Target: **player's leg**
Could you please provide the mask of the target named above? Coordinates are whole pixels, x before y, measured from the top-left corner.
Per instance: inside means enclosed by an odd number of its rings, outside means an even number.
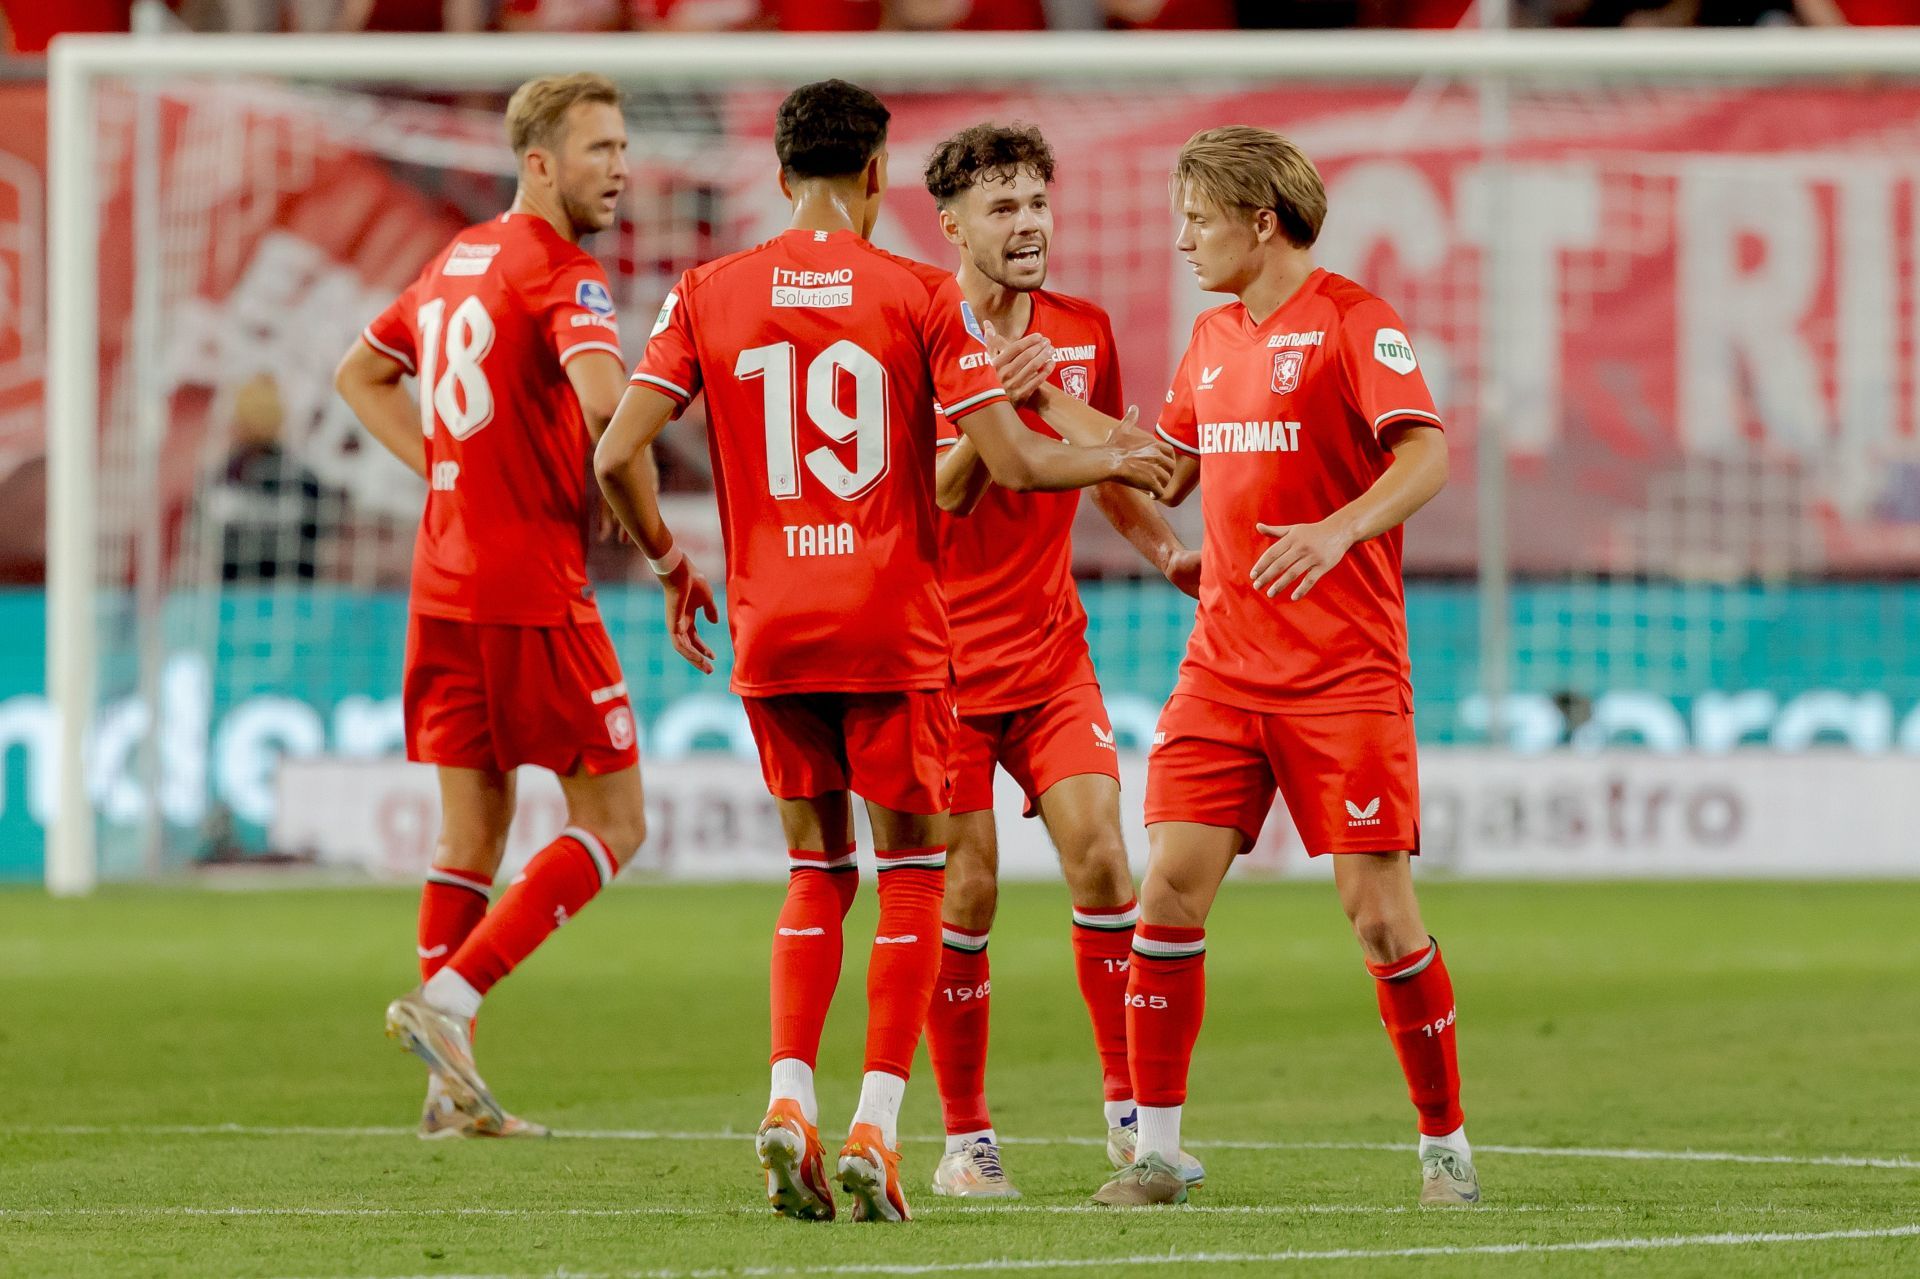
[[[989,933],[997,905],[998,854],[991,799],[995,764],[1004,714],[962,718],[956,726],[952,750],[953,810],[949,825],[939,973],[927,1022],[928,1053],[939,1092],[947,1141],[945,1153],[935,1171],[933,1190],[942,1195],[981,1198],[1018,1198],[1002,1166],[985,1092],[991,986]]]
[[[637,764],[598,775],[583,768],[559,778],[568,809],[567,827],[533,856],[484,921],[426,987],[429,1000],[454,1012],[478,1008],[480,1000],[559,928],[580,912],[613,878],[638,849],[645,836],[644,793]]]
[[[831,1220],[835,1212],[819,1132],[814,1073],[823,1027],[842,970],[843,922],[855,898],[858,884],[850,794],[840,789],[818,796],[777,801],[789,853],[788,887],[775,930],[770,963],[771,1075],[769,1106],[755,1142],[766,1175],[769,1199],[777,1213],[803,1220]]]
[[[1408,852],[1344,855],[1334,862],[1341,903],[1353,927],[1375,987],[1381,1018],[1403,1071],[1418,1118],[1423,1205],[1449,1205],[1477,1203],[1480,1192],[1461,1111],[1454,991],[1439,945],[1425,930],[1413,885]]]
[[[1118,767],[1111,726],[1097,684],[1086,683],[1063,690],[1048,702],[1016,715],[1005,755],[1005,766],[1029,797],[1029,811],[1041,815],[1059,856],[1072,907],[1071,937],[1077,980],[1089,1013],[1102,1070],[1104,1118],[1110,1141],[1132,1146],[1134,1110],[1125,1035],[1125,995],[1132,938],[1138,911],[1120,816]]]
[[[842,927],[858,888],[851,807],[839,736],[837,699],[827,695],[743,698],[769,790],[775,796],[788,852],[789,872],[785,896],[772,939],[769,980],[771,1039],[769,1104],[755,1142],[774,1212],[801,1220],[830,1220],[836,1214],[819,1134],[814,1072],[822,1030],[841,972],[844,945]]]
[[[494,748],[503,769],[525,763],[551,769],[558,775],[568,809],[567,826],[531,859],[486,918],[425,987],[426,1000],[446,1012],[472,1017],[485,994],[598,894],[636,852],[646,835],[644,798],[632,711],[611,643],[598,621],[561,627],[483,626],[480,630]]]
[[[474,1118],[482,1132],[502,1132],[509,1121],[477,1071],[466,1036],[449,1028],[469,1026],[487,992],[609,883],[646,836],[634,719],[612,646],[598,622],[557,627],[473,626],[461,628],[463,672],[476,684],[486,720],[472,735],[492,752],[493,767],[504,774],[525,763],[547,768],[559,775],[570,813],[567,828],[533,857],[490,912],[416,994],[396,1000],[389,1010],[389,1033],[401,1038],[441,1077],[456,1106]]]
[[[459,768],[442,766],[437,769],[442,819],[432,861],[424,880],[417,925],[416,948],[423,983],[439,971],[484,918],[514,815],[516,777],[490,768]],[[427,1141],[482,1135],[472,1118],[457,1108],[437,1075],[430,1074],[418,1135]],[[509,1122],[511,1130],[532,1132],[536,1125]]]
[[[485,916],[494,880],[504,853],[515,810],[516,777],[493,769],[440,766],[437,771],[441,803],[441,827],[423,889],[418,921],[416,949],[424,982],[443,966]]]
[[[1136,1159],[1101,1188],[1094,1200],[1116,1207],[1184,1201],[1188,1187],[1179,1170],[1181,1122],[1189,1070],[1205,1007],[1205,923],[1219,887],[1235,858],[1253,844],[1273,799],[1275,782],[1254,718],[1244,711],[1190,696],[1175,695],[1163,713],[1150,759],[1145,812],[1151,858],[1141,892],[1141,917],[1134,934],[1126,1000],[1130,1071],[1139,1115]]]
[[[854,1198],[854,1220],[904,1221],[910,1214],[898,1170],[898,1114],[915,1050],[926,1022],[940,967],[942,902],[947,851],[947,811],[951,796],[950,753],[954,716],[950,693],[935,691],[846,697],[843,730],[851,787],[865,798],[874,835],[878,873],[879,918],[868,973],[868,1034],[861,1096],[839,1164],[840,1182]]]
[[[1271,716],[1265,730],[1282,777],[1281,786],[1309,854],[1332,853],[1339,896],[1374,981],[1379,1011],[1406,1078],[1417,1114],[1423,1181],[1421,1201],[1432,1205],[1476,1202],[1479,1193],[1461,1113],[1453,987],[1438,945],[1427,932],[1413,885],[1410,850],[1418,849],[1418,787],[1411,716],[1390,711],[1327,716]]]
[[[989,933],[997,906],[998,853],[993,811],[989,808],[954,814],[950,819],[939,972],[927,1021],[928,1054],[940,1095],[946,1147],[933,1179],[933,1191],[946,1196],[1013,1200],[1021,1195],[1006,1174],[987,1100],[985,1082],[990,1030],[991,984]]]
[[[869,799],[867,806],[875,840],[879,918],[868,968],[868,1023],[861,1093],[839,1161],[839,1181],[853,1198],[855,1221],[905,1221],[910,1215],[899,1170],[898,1117],[916,1048],[926,1023],[941,963],[941,916],[946,854],[946,815],[905,812]]]

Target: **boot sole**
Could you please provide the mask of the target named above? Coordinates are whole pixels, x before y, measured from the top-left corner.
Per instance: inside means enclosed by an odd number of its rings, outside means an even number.
[[[768,1199],[777,1215],[801,1221],[831,1221],[835,1215],[834,1204],[807,1184],[802,1172],[805,1158],[805,1140],[782,1127],[770,1127],[761,1131],[756,1140],[756,1149],[760,1162],[768,1177]]]
[[[853,1216],[854,1221],[901,1222],[909,1219],[909,1214],[896,1209],[886,1194],[885,1172],[863,1157],[843,1155],[838,1162],[838,1179],[843,1189],[854,1201]]]

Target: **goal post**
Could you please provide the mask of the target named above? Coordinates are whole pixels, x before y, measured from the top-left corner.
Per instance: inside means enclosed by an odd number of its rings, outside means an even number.
[[[1557,183],[1546,169],[1510,183],[1506,148],[1555,136],[1509,129],[1537,98],[1562,111],[1576,133],[1616,101],[1671,86],[1861,85],[1920,77],[1920,30],[1360,32],[656,37],[448,36],[65,36],[54,42],[49,64],[47,679],[58,725],[56,809],[47,832],[45,884],[55,894],[86,893],[100,874],[97,778],[103,635],[154,625],[152,601],[103,616],[102,582],[127,575],[101,562],[101,506],[139,496],[116,453],[114,487],[103,483],[102,432],[111,416],[154,415],[161,388],[122,378],[103,394],[102,336],[128,317],[102,313],[103,202],[110,189],[131,201],[136,283],[126,305],[147,311],[164,304],[150,273],[181,268],[155,249],[152,171],[121,187],[119,155],[102,146],[102,104],[128,87],[217,82],[308,86],[343,95],[363,87],[504,90],[533,75],[592,69],[650,97],[650,117],[671,124],[677,96],[750,89],[767,95],[802,81],[838,74],[908,96],[946,90],[979,99],[982,116],[1041,94],[1084,120],[1180,94],[1231,111],[1265,91],[1299,85],[1331,95],[1370,85],[1404,101],[1326,122],[1307,143],[1367,153],[1354,121],[1385,119],[1437,148],[1453,137],[1490,169],[1454,193],[1481,227],[1471,263],[1431,262],[1415,329],[1447,325],[1458,398],[1475,400],[1471,435],[1489,495],[1507,483],[1508,415],[1519,412],[1517,392],[1550,393],[1524,368],[1535,314],[1517,282],[1523,255],[1572,250],[1542,227],[1539,203],[1523,228],[1499,232],[1506,209],[1542,201],[1587,232],[1576,251],[1600,261],[1594,237],[1637,232],[1644,217],[1606,201],[1638,198],[1633,174],[1603,191]],[[1504,604],[1508,549],[1500,536],[1525,489],[1480,512],[1452,520],[1462,536],[1451,564],[1488,582],[1480,610],[1448,607],[1446,645],[1480,652],[1461,666],[1458,722],[1442,734],[1510,736],[1502,718],[1537,706],[1541,688],[1515,713],[1502,695],[1515,663],[1506,634],[1550,602]],[[1127,238],[1111,259],[1069,278],[1122,317],[1144,272],[1161,272],[1172,230],[1161,195],[1121,197],[1165,172],[1081,155],[1113,235]],[[1645,555],[1694,535],[1652,510],[1606,525],[1607,545],[1571,569],[1576,582],[1663,571]],[[1553,604],[1561,631],[1543,641],[1581,649],[1566,666],[1605,681],[1629,640],[1563,634],[1619,604],[1613,595],[1575,592]],[[740,247],[694,195],[671,192],[676,270],[695,243],[715,255]],[[1378,173],[1354,187],[1333,220],[1423,216],[1391,205],[1405,191]],[[1671,510],[1693,510],[1748,493],[1739,479],[1691,471],[1669,483]],[[1701,570],[1715,588],[1772,563],[1765,548]],[[397,128],[389,159],[416,167],[432,164],[430,147]],[[156,742],[163,708],[152,704],[118,729]],[[303,640],[292,611],[268,640],[291,654]],[[1664,152],[1644,165],[1649,200],[1675,198],[1660,184]],[[1112,142],[1108,132],[1072,125],[1061,133],[1090,147]],[[1718,613],[1671,656],[1693,662]],[[138,684],[151,700],[160,678],[149,651]],[[895,155],[895,187],[913,187],[913,160]],[[1463,108],[1446,87],[1495,86]],[[449,128],[447,135],[474,152],[499,144]],[[1152,404],[1151,377],[1134,377],[1130,398]],[[353,117],[371,129],[385,119],[377,102]],[[148,776],[140,802],[156,810],[159,779]],[[1661,617],[1643,593],[1624,606]],[[1154,351],[1147,372],[1163,375],[1166,352]],[[1604,129],[1588,129],[1595,147],[1613,145]],[[1912,364],[1920,333],[1898,350]],[[1683,589],[1672,608],[1695,607]]]

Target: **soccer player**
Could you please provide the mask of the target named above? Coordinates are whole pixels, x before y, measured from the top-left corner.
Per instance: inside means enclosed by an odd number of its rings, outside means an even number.
[[[1120,1206],[1183,1201],[1188,1190],[1176,1167],[1182,1106],[1204,1006],[1205,920],[1233,859],[1254,844],[1278,789],[1311,855],[1335,854],[1334,875],[1417,1111],[1423,1204],[1468,1204],[1480,1196],[1460,1113],[1453,993],[1442,954],[1423,924],[1408,861],[1419,850],[1418,793],[1401,567],[1402,523],[1444,487],[1448,458],[1440,421],[1399,316],[1360,285],[1314,266],[1311,252],[1326,213],[1326,193],[1313,163],[1289,140],[1261,128],[1229,127],[1197,133],[1180,151],[1172,182],[1183,219],[1178,243],[1203,289],[1235,297],[1198,317],[1157,428],[1183,455],[1164,499],[1175,503],[1201,484],[1205,528],[1200,606],[1189,649],[1151,750],[1145,812],[1151,851],[1127,992],[1130,1069],[1140,1110],[1137,1160],[1098,1191],[1096,1201]]]
[[[1171,474],[1171,451],[1159,443],[1074,447],[1029,431],[1012,408],[951,274],[885,253],[867,242],[886,189],[888,110],[868,91],[837,80],[797,88],[778,108],[774,134],[781,188],[794,208],[790,229],[764,244],[687,272],[668,296],[626,396],[596,456],[611,505],[648,555],[666,567],[685,563],[660,520],[651,479],[629,463],[703,389],[727,558],[728,618],[736,658],[732,688],[742,696],[790,850],[790,880],[771,959],[772,1089],[756,1144],[777,1213],[824,1220],[836,1211],[824,1168],[812,1074],[823,1022],[842,966],[842,922],[856,891],[851,794],[866,800],[877,849],[880,918],[869,967],[866,1066],[859,1103],[836,1169],[857,1220],[903,1221],[910,1215],[898,1172],[897,1114],[939,965],[951,704],[947,614],[939,581],[934,476],[936,406],[973,441],[995,481],[1016,490],[1074,488],[1116,479],[1151,490]],[[712,658],[696,631],[693,602],[668,592],[674,646],[704,671]]]
[[[1121,826],[1116,747],[1085,639],[1087,619],[1072,578],[1071,530],[1079,493],[1015,493],[987,483],[977,447],[954,431],[945,431],[938,477],[941,506],[971,511],[940,520],[942,569],[949,610],[958,708],[941,967],[928,1022],[929,1051],[941,1097],[948,1146],[933,1179],[936,1194],[977,1198],[1018,1198],[1005,1169],[984,1092],[991,989],[987,942],[997,903],[997,846],[992,802],[996,764],[1016,779],[1056,844],[1071,898],[1073,959],[1100,1057],[1110,1158],[1118,1168],[1133,1162],[1134,1108],[1127,1063],[1125,993],[1132,930],[1138,914]],[[957,133],[934,148],[923,174],[945,235],[959,250],[958,280],[967,302],[998,350],[995,363],[1028,429],[1057,438],[1044,419],[1053,397],[1081,400],[1117,419],[1124,412],[1116,345],[1108,315],[1092,302],[1044,289],[1053,232],[1053,153],[1037,128],[981,124]],[[1089,491],[1100,511],[1166,577],[1192,594],[1198,590],[1199,554],[1184,547],[1149,496],[1121,485],[1102,485]],[[1205,1174],[1189,1156],[1182,1169],[1194,1185]]]
[[[584,534],[602,508],[589,481],[589,451],[617,406],[626,377],[607,277],[578,241],[613,224],[626,175],[626,136],[618,90],[602,76],[584,74],[533,79],[519,88],[506,108],[507,133],[519,163],[517,196],[506,214],[460,232],[363,334],[339,365],[336,387],[373,436],[430,484],[415,552],[403,697],[409,758],[437,765],[444,821],[422,896],[417,944],[424,986],[390,1004],[386,1026],[431,1072],[421,1137],[543,1135],[500,1109],[474,1065],[468,1030],[486,992],[598,893],[640,846],[645,830],[634,721],[624,680],[585,574]],[[558,773],[568,808],[568,826],[534,857],[489,912],[488,899],[515,809],[515,769],[527,763]],[[418,375],[419,403],[402,384],[402,375]]]

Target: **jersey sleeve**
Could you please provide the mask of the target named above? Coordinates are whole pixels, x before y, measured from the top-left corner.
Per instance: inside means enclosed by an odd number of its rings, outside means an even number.
[[[1396,421],[1436,427],[1443,426],[1402,321],[1389,305],[1371,298],[1342,315],[1337,340],[1348,402],[1376,438],[1385,426]]]
[[[1175,372],[1156,425],[1156,434],[1182,453],[1196,457],[1200,456],[1196,415],[1194,409],[1191,372],[1197,341],[1197,325],[1196,339],[1192,339]]]
[[[542,313],[542,323],[549,343],[562,364],[587,351],[603,351],[624,362],[619,343],[618,321],[607,276],[598,262],[589,258],[563,266],[554,273]]]
[[[980,334],[980,330],[954,278],[947,275],[932,292],[923,333],[932,383],[941,420],[940,432],[943,437],[966,416],[994,402],[1005,402],[1006,395]]]
[[[1125,411],[1125,400],[1122,384],[1119,355],[1109,317],[1102,311],[1099,316],[1099,357],[1096,365],[1093,389],[1089,401],[1092,407],[1115,419],[1123,418]]]
[[[668,293],[653,325],[650,338],[630,382],[657,390],[673,398],[681,411],[697,396],[701,388],[700,370],[695,346],[689,305],[690,273],[683,275],[673,290]]]
[[[413,300],[415,289],[411,284],[386,309],[363,329],[361,337],[372,348],[396,362],[411,376],[417,373],[418,352],[412,317],[416,309]]]
[[[959,428],[949,421],[943,412],[936,412],[936,449],[945,449],[957,445],[962,437]]]

